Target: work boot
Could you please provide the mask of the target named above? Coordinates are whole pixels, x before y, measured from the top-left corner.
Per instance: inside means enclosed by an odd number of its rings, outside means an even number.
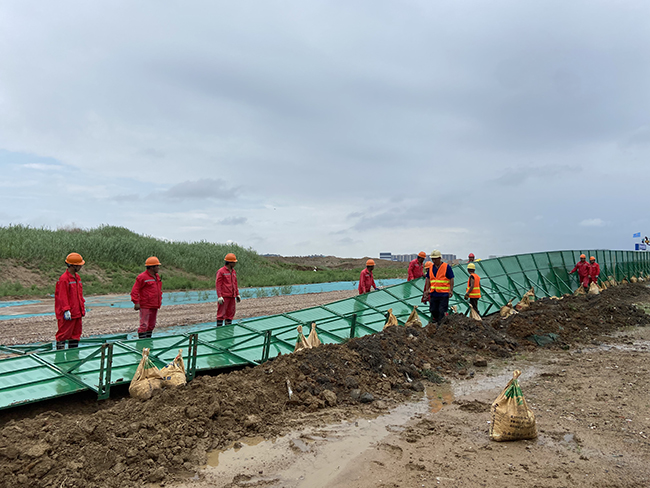
[[[225,325],[230,325],[232,324],[232,320],[228,319],[225,320]]]
[[[79,344],[79,340],[69,340],[68,343],[68,348],[77,348]]]
[[[152,336],[152,332],[154,331],[148,331],[144,334],[146,334],[146,338],[151,338]]]
[[[141,339],[147,338],[147,332],[138,332],[138,338]]]
[[[223,326],[223,322],[225,321],[222,320],[216,320],[216,326],[219,327]]]
[[[56,341],[56,348],[57,350],[61,350],[65,349],[65,341]]]

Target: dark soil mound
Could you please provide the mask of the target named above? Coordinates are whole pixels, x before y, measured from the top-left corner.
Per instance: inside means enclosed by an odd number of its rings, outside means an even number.
[[[372,407],[374,400],[400,399],[424,388],[422,380],[439,380],[442,374],[463,375],[474,362],[492,357],[505,357],[525,343],[529,347],[535,346],[522,339],[533,333],[558,332],[564,342],[583,341],[628,325],[650,325],[650,318],[631,303],[650,299],[650,291],[642,285],[626,285],[609,290],[596,297],[568,297],[560,301],[540,300],[521,313],[505,320],[495,316],[480,323],[454,313],[439,327],[416,328],[395,326],[375,335],[355,339],[341,345],[329,345],[279,357],[258,366],[216,376],[201,376],[182,388],[162,390],[150,400],[142,402],[131,398],[109,400],[99,404],[64,406],[27,418],[8,420],[0,432],[0,487],[32,486],[101,487],[141,486],[146,483],[161,483],[194,474],[198,466],[206,464],[206,452],[248,435],[276,436],[299,426],[306,418],[304,413],[337,407],[340,415]]]

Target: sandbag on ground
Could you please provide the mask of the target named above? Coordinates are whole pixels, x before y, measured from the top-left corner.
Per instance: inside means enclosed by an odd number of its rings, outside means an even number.
[[[175,359],[160,370],[162,378],[162,385],[166,387],[170,386],[174,387],[183,385],[187,383],[186,373],[182,356],[182,350],[180,349]]]
[[[138,366],[129,388],[129,393],[132,397],[144,400],[151,398],[153,391],[162,387],[162,376],[159,369],[154,364],[149,357],[150,348],[143,348],[142,353],[142,358]]]
[[[513,378],[499,395],[493,403],[491,408],[492,414],[492,420],[489,433],[491,439],[495,441],[508,441],[528,439],[532,439],[537,437],[536,425],[534,413],[528,407],[517,380],[521,373],[518,369],[513,374]]]

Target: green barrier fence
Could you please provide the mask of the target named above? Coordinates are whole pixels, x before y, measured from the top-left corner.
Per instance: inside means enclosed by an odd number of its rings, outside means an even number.
[[[184,352],[188,381],[199,371],[226,369],[244,365],[256,365],[278,355],[293,352],[296,340],[296,326],[303,325],[308,332],[311,322],[317,323],[317,331],[323,343],[341,343],[353,337],[359,337],[381,331],[385,322],[387,310],[392,309],[400,324],[404,324],[414,306],[419,305],[418,314],[424,325],[430,320],[428,306],[421,303],[424,278],[384,288],[385,289],[320,306],[278,315],[248,320],[217,328],[209,324],[197,333],[167,335],[157,332],[155,338],[126,340],[126,335],[118,334],[81,340],[80,348],[53,351],[52,343],[24,346],[0,346],[3,351],[20,355],[0,360],[0,410],[84,391],[95,392],[100,400],[110,396],[110,386],[129,383],[137,369],[143,347],[151,348],[150,357],[159,368],[172,361],[180,348]],[[537,297],[560,295],[573,292],[579,285],[577,275],[569,273],[582,253],[596,257],[601,267],[601,280],[613,275],[617,281],[650,273],[650,256],[642,252],[597,250],[547,252],[509,256],[476,262],[476,271],[481,277],[482,298],[479,302],[479,311],[483,316],[497,311],[511,299],[518,300],[532,287]],[[466,265],[454,266],[455,284],[449,306],[456,306],[459,313],[469,313],[469,306],[464,297],[468,276]]]

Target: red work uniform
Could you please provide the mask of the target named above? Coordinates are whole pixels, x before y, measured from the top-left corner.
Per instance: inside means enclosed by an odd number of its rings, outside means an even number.
[[[152,276],[148,270],[138,275],[131,291],[131,301],[135,304],[140,304],[139,316],[140,320],[138,333],[153,331],[156,325],[157,313],[161,306],[162,298],[162,286],[161,279],[159,275]]]
[[[58,325],[58,330],[56,336],[56,341],[79,340],[82,332],[82,317],[85,316],[85,302],[82,285],[79,275],[70,273],[67,269],[57,281],[55,289],[55,313]],[[69,310],[71,315],[71,320],[68,321],[64,319],[64,313]]]
[[[571,274],[577,270],[580,282],[584,287],[588,287],[590,281],[589,274],[589,263],[585,262],[579,261],[575,266],[570,273]]]
[[[217,271],[216,280],[216,289],[217,297],[223,297],[224,301],[223,304],[217,306],[217,320],[232,320],[234,317],[236,309],[236,298],[239,294],[236,272],[234,269],[230,270],[225,265]]]
[[[423,264],[419,263],[417,258],[410,262],[408,269],[408,276],[407,280],[410,281],[414,279],[420,278],[424,276]]]
[[[377,289],[373,276],[372,272],[366,268],[361,271],[359,282],[359,286],[358,288],[359,294],[363,294],[371,291],[372,288]]]
[[[588,268],[589,274],[589,278],[590,282],[598,284],[598,278],[600,274],[600,267],[598,263],[589,263]]]

